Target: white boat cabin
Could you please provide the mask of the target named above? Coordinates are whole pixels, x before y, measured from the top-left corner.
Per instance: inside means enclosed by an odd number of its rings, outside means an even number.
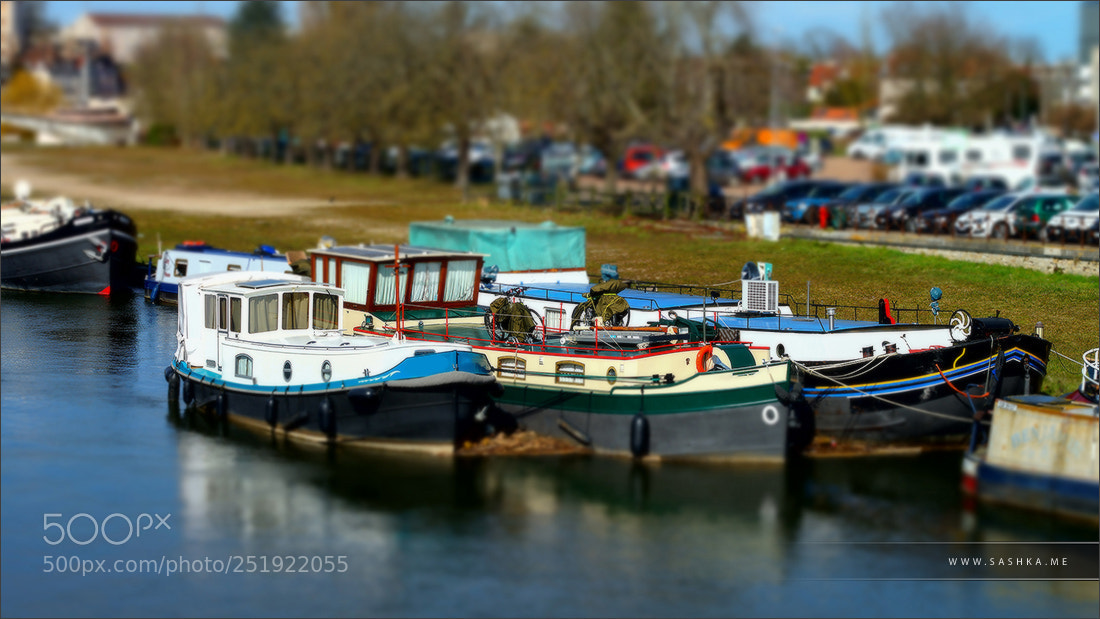
[[[301,276],[281,275],[259,272],[232,272],[185,279],[182,283],[178,319],[178,338],[177,360],[184,361],[192,368],[202,368],[221,374],[224,362],[223,344],[246,343],[291,346],[304,346],[318,343],[339,346],[345,338],[341,336],[343,291],[329,285],[314,283]],[[246,371],[238,367],[235,372],[226,371],[223,377],[227,380],[233,375],[251,380],[254,375],[250,366]],[[251,358],[244,362],[251,366]]]
[[[2,205],[2,241],[6,243],[34,238],[53,231],[69,222],[75,217],[83,213],[84,209],[76,207],[70,199],[63,197],[57,197],[43,203],[24,200]]]
[[[475,316],[478,288],[484,258],[483,254],[401,245],[358,245],[310,250],[311,273],[314,281],[339,287],[346,291],[344,302],[345,323],[352,327],[377,321],[385,323],[396,322],[399,313],[406,320],[440,319],[446,317]]]
[[[257,250],[251,253],[226,250],[212,247],[200,241],[189,241],[180,244],[173,248],[164,250],[158,260],[152,275],[156,282],[175,285],[183,278],[212,273],[238,271],[267,271],[269,276],[293,272],[286,256],[270,251]]]

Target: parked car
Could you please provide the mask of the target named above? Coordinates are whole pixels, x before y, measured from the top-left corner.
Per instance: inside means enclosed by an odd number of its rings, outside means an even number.
[[[607,172],[607,161],[603,154],[597,149],[589,145],[585,145],[581,147],[579,155],[578,174],[583,175],[603,177]]]
[[[819,207],[825,207],[851,185],[847,183],[825,180],[812,189],[809,194],[803,197],[788,201],[784,204],[782,216],[785,221],[791,222],[812,223],[817,220]]]
[[[930,233],[934,234],[951,231],[957,218],[967,212],[979,208],[993,199],[1004,194],[1004,190],[994,189],[988,189],[979,191],[970,191],[963,193],[952,200],[945,207],[926,211],[911,220],[913,231],[920,233]]]
[[[968,191],[1000,190],[1002,193],[1010,190],[1008,183],[1003,177],[990,175],[977,175],[968,177],[962,186]]]
[[[664,154],[662,150],[653,144],[637,144],[627,147],[621,166],[622,175],[626,178],[646,179],[655,178],[660,175],[661,167],[660,163]]]
[[[909,172],[903,180],[903,184],[911,186],[922,187],[945,187],[949,184],[946,178],[940,174],[932,172]]]
[[[471,183],[490,183],[494,181],[495,163],[492,146],[486,141],[480,140],[471,140],[467,151],[468,171],[468,178]],[[439,179],[448,182],[454,181],[458,175],[459,159],[458,146],[454,140],[447,140],[435,153],[436,173]]]
[[[848,226],[849,209],[862,202],[867,202],[871,201],[884,192],[897,187],[896,183],[875,182],[852,185],[835,198],[827,202],[826,206],[830,212],[830,220],[833,226],[840,229]]]
[[[1097,229],[1097,223],[1100,219],[1100,194],[1092,193],[1079,201],[1073,208],[1054,215],[1047,224],[1044,235],[1046,241],[1052,242],[1081,241],[1094,242],[1088,231]]]
[[[987,224],[993,218],[1002,219],[1006,216],[1005,213],[1010,212],[1016,203],[1029,196],[1025,193],[1014,192],[1004,194],[985,203],[979,208],[971,210],[957,217],[955,223],[955,234],[962,236],[988,236],[992,226]],[[981,232],[974,233],[979,226],[980,221]]]
[[[882,192],[872,200],[858,203],[848,207],[848,215],[847,219],[850,226],[857,228],[872,228],[875,224],[875,218],[881,210],[899,203],[912,193],[920,189],[916,187],[900,185]]]
[[[822,182],[814,180],[791,180],[773,185],[749,197],[733,202],[730,207],[730,218],[742,218],[745,212],[762,212],[768,210],[780,210],[786,202],[809,195],[812,190]]]
[[[1012,193],[994,200],[979,209],[971,211],[970,236],[974,237],[1003,239],[1020,235],[1020,225],[1026,222],[1032,223],[1033,215],[1044,223],[1055,214],[1072,206],[1073,200],[1069,195],[1061,194]],[[958,229],[958,222],[964,219],[960,217],[955,224]],[[1036,232],[1041,226],[1033,227]]]
[[[1077,183],[1078,189],[1082,192],[1094,192],[1100,189],[1100,168],[1097,163],[1086,163],[1079,167],[1077,174]]]
[[[1029,200],[1017,206],[1015,213],[1012,234],[1025,238],[1034,237],[1045,241],[1045,228],[1048,222],[1056,215],[1073,207],[1077,201],[1072,196],[1063,195],[1057,197],[1038,200]]]
[[[723,188],[735,182],[739,177],[739,169],[727,152],[723,150],[717,150],[710,154],[705,162],[706,178],[709,194],[721,194]],[[690,166],[685,159],[682,165],[674,166],[667,177],[668,185],[670,190],[687,191],[690,180]]]
[[[1039,193],[1050,194],[1062,194],[1069,193],[1073,188],[1065,175],[1057,174],[1045,175],[1033,176],[1026,178],[1018,184],[1014,191],[1021,192]]]
[[[904,200],[879,211],[875,218],[875,227],[882,229],[892,229],[916,231],[914,218],[927,211],[943,208],[952,200],[964,192],[962,187],[949,188],[945,187],[922,187],[908,195]]]
[[[768,182],[774,178],[778,178],[782,180],[792,180],[808,178],[812,175],[812,169],[796,154],[787,149],[766,147],[739,151],[735,156],[735,162],[741,170],[741,182],[748,184]]]
[[[739,181],[741,175],[741,171],[735,160],[731,157],[728,151],[722,150],[716,150],[707,159],[705,163],[706,171],[709,184],[713,183],[721,187],[726,187]]]
[[[664,153],[659,162],[659,175],[665,179],[680,177],[685,177],[689,175],[689,163],[685,155],[682,151],[677,150]]]

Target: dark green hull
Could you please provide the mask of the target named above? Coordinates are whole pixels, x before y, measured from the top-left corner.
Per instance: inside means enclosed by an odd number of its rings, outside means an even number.
[[[645,454],[663,457],[710,458],[779,461],[784,459],[791,439],[789,427],[798,424],[788,407],[778,400],[772,384],[743,388],[675,393],[666,385],[625,389],[610,393],[505,383],[504,394],[497,399],[498,406],[515,417],[521,427],[542,434],[586,444],[597,451],[634,455]],[[641,446],[638,436],[643,424],[649,439]]]

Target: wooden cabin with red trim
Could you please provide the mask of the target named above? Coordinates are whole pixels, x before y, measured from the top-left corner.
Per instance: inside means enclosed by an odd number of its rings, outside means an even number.
[[[309,253],[312,280],[316,282],[331,284],[345,290],[345,324],[348,328],[372,325],[378,327],[401,320],[408,321],[472,318],[481,319],[476,304],[484,254],[444,250],[406,245],[386,245],[376,244],[313,249]]]

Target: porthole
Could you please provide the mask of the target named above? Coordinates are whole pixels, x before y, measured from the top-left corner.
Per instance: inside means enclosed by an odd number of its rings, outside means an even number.
[[[331,378],[332,374],[332,370],[331,363],[326,359],[321,366],[321,375],[324,382],[329,382]]]
[[[784,345],[781,343],[776,345],[776,355],[781,358],[786,356],[785,349]]]
[[[607,380],[609,384],[614,385],[617,379],[617,375],[616,371],[613,367],[609,367],[606,374]]]
[[[283,369],[283,373],[285,381],[290,382],[292,375],[292,368],[291,363],[288,359],[284,364]]]

